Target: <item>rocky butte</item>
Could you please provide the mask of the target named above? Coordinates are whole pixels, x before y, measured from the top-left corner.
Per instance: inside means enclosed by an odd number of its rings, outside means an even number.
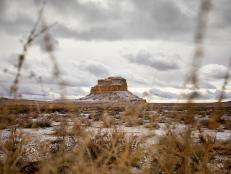
[[[125,79],[121,77],[109,77],[106,79],[102,79],[98,80],[98,84],[91,88],[90,94],[97,95],[95,94],[108,93],[118,91],[128,91],[127,86],[127,84],[126,79]]]
[[[79,99],[80,101],[97,102],[145,102],[145,100],[138,97],[133,94],[129,91],[128,90],[127,80],[121,77],[109,77],[105,79],[99,79],[97,84],[95,86],[91,87],[90,94],[83,98]]]

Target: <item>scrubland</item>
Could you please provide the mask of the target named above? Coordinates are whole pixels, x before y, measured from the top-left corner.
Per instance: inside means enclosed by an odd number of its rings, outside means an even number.
[[[195,106],[195,115],[197,116],[191,124],[184,120],[187,115],[187,109],[183,106],[178,107],[178,109],[161,104],[157,109],[154,104],[131,105],[122,107],[96,106],[89,104],[83,107],[73,103],[38,102],[37,104],[33,104],[34,101],[26,101],[32,104],[30,105],[18,100],[15,104],[10,100],[5,101],[1,101],[1,114],[1,173],[230,173],[230,167],[231,153],[230,103],[226,103],[221,116],[217,122],[215,129],[211,124],[212,114],[217,109],[210,104],[202,107],[199,105]],[[41,107],[40,112],[33,107]]]

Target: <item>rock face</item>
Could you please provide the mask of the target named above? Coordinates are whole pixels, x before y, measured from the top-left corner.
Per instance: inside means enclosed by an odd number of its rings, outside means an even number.
[[[93,86],[91,89],[90,94],[83,98],[79,99],[80,101],[97,102],[144,102],[146,101],[136,96],[130,92],[128,90],[127,80],[121,77],[107,77],[109,78],[97,80],[99,81],[98,82],[97,85]]]
[[[128,91],[127,88],[127,84],[126,79],[125,79],[121,77],[109,77],[106,79],[102,79],[98,80],[98,84],[95,86],[91,88],[91,90],[90,94],[94,94],[92,95],[107,93],[118,91]]]

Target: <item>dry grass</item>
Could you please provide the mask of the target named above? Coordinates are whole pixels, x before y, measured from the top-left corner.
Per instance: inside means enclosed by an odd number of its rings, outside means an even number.
[[[143,105],[139,105],[137,106],[128,106],[126,107],[124,112],[121,117],[121,118],[124,123],[126,123],[126,126],[130,126],[130,127],[134,126],[141,125],[143,124],[144,112],[144,107]]]

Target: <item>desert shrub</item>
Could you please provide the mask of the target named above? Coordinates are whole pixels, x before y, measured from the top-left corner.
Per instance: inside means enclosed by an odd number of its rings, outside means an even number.
[[[125,169],[126,170],[131,172],[131,167],[138,166],[141,159],[142,153],[142,149],[140,145],[140,142],[137,137],[133,136],[129,137],[130,138],[125,137],[125,133],[119,131],[115,129],[114,129],[112,133],[103,133],[98,132],[97,135],[90,139],[90,140],[87,144],[87,146],[90,152],[91,157],[96,163],[99,166],[105,165],[115,169],[116,170],[120,167]]]
[[[123,112],[121,118],[123,122],[125,122],[127,126],[134,126],[141,125],[143,124],[144,112],[143,114],[144,110],[144,107],[141,105],[137,106],[127,106],[125,109],[124,114]]]
[[[230,163],[231,161],[231,140],[227,140],[229,141],[219,141],[215,142],[214,147],[213,145],[213,150],[211,152],[213,156],[213,164],[217,173],[228,173],[226,174],[230,173],[231,167]]]
[[[132,168],[140,166],[141,161],[143,156],[143,150],[141,147],[140,140],[136,137],[126,137],[124,133],[118,130],[114,129],[112,133],[106,133],[98,132],[93,136],[86,135],[82,136],[78,136],[77,145],[75,148],[70,151],[60,151],[60,153],[55,152],[49,159],[44,159],[40,164],[39,173],[49,173],[53,174],[60,173],[71,173],[93,174],[121,173],[132,173]],[[60,141],[56,142],[53,143],[55,144],[63,143]],[[54,149],[57,150],[57,148]]]
[[[20,160],[21,160],[23,151],[23,146],[24,142],[21,136],[22,135],[20,135],[16,133],[16,129],[15,127],[10,130],[10,134],[9,138],[5,141],[1,141],[0,139],[0,173],[4,174],[19,173],[20,168],[19,167],[18,165]]]
[[[86,118],[82,118],[80,119],[82,124],[84,127],[88,127],[92,125],[92,121],[90,119]]]
[[[40,118],[38,119],[34,121],[33,120],[33,124],[32,127],[35,128],[40,128],[51,127],[51,120],[50,120],[46,118]]]
[[[231,120],[228,120],[224,122],[225,129],[231,130]]]
[[[0,129],[9,128],[7,127],[11,126],[15,124],[15,119],[16,115],[8,114],[4,115],[0,115]]]
[[[175,173],[179,174],[200,173],[213,173],[207,166],[208,162],[210,162],[211,157],[209,153],[213,146],[213,143],[210,138],[203,142],[197,143],[192,139],[190,130],[185,131],[180,134],[169,131],[167,135],[160,138],[159,142],[150,149],[148,151],[149,155],[150,165],[146,170],[147,173],[151,173],[155,174],[160,173]]]
[[[39,166],[37,162],[28,162],[28,163],[22,166],[20,170],[20,173],[26,174],[30,174],[35,173],[38,171],[39,171]]]
[[[154,129],[159,129],[160,127],[158,123],[152,122],[147,124],[146,123],[145,128]]]
[[[69,135],[74,136],[85,136],[85,132],[86,133],[84,129],[86,127],[91,126],[91,121],[89,119],[85,119],[86,118],[82,119],[75,119],[74,123],[73,121],[73,126],[71,128],[69,132]]]
[[[220,117],[219,121],[218,121],[221,126],[222,124],[225,128],[226,129],[231,130],[231,117],[226,115],[225,115],[221,117]]]
[[[13,109],[14,113],[16,114],[23,113],[21,114],[29,113],[31,111],[29,107],[25,105],[20,105],[16,104]]]
[[[93,121],[100,121],[98,120],[102,119],[102,114],[104,114],[100,111],[96,111],[95,113],[94,111],[92,118],[93,116]]]
[[[105,113],[102,115],[102,119],[103,125],[105,128],[110,128],[113,124],[114,126],[115,121],[112,116],[109,115]]]
[[[34,122],[30,119],[17,119],[17,126],[21,128],[32,128],[34,124]]]

